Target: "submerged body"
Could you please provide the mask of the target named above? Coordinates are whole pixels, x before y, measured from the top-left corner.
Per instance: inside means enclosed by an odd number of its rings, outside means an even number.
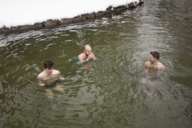
[[[64,80],[63,76],[62,78],[59,71],[57,70],[53,70],[52,73],[48,74],[46,71],[46,70],[42,72],[38,75],[37,80],[38,78],[38,84],[41,86],[50,86],[54,84],[52,83],[56,83],[55,82],[60,80]]]
[[[148,62],[145,62],[144,67],[145,73],[148,74],[154,74],[154,76],[160,76],[165,69],[165,66],[161,63],[160,62],[154,63],[149,62],[151,61],[146,61]]]
[[[96,60],[96,58],[93,52],[92,51],[91,47],[89,45],[85,45],[84,50],[84,52],[78,55],[78,58],[80,63],[84,63],[89,61],[92,60]]]
[[[146,61],[144,64],[144,74],[141,79],[141,83],[145,84],[149,86],[153,86],[154,82],[155,81],[159,79],[159,78],[165,70],[167,68],[160,62],[159,61],[160,56],[158,52],[154,51],[156,52],[150,52],[149,59],[149,61]]]
[[[65,94],[64,90],[62,89],[61,85],[57,84],[60,80],[65,80],[63,79],[65,78],[60,75],[60,71],[53,69],[53,67],[54,63],[51,61],[45,61],[44,64],[44,71],[42,71],[37,77],[39,87],[40,86],[44,87],[45,90],[48,97],[52,99],[54,97],[53,94],[53,90],[54,90],[62,94]]]

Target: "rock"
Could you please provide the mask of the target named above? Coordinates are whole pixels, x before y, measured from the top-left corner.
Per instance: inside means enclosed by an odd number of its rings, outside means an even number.
[[[128,8],[136,8],[138,4],[136,3],[138,2],[130,2],[132,3],[128,4]]]
[[[110,11],[113,10],[113,6],[110,6],[106,8],[106,11]]]
[[[115,9],[117,13],[121,12],[127,9],[127,7],[123,5],[121,6],[114,7],[114,11]]]
[[[22,31],[26,30],[30,30],[34,29],[34,25],[25,25],[23,26],[19,26],[18,25],[17,30]]]
[[[63,18],[65,19],[61,19],[61,24],[64,25],[62,24],[67,24],[72,23],[72,19],[70,18]]]
[[[3,32],[3,29],[2,31],[3,28],[0,28],[0,34],[4,33]]]
[[[146,0],[139,0],[139,5],[142,5],[145,1]]]
[[[94,19],[96,17],[94,11],[93,13],[87,14],[86,17],[88,19]]]
[[[119,6],[112,8],[114,9],[124,9],[128,8],[124,5]]]
[[[13,32],[18,31],[18,27],[10,27],[10,31]]]
[[[80,17],[72,18],[71,23],[77,23],[81,22],[81,17],[79,16]]]
[[[87,18],[87,14],[83,14],[78,16],[77,16],[73,18],[67,18],[61,19],[61,23],[62,25],[67,24],[74,23],[78,23],[86,20]]]
[[[34,29],[38,29],[43,28],[43,25],[40,23],[35,23],[34,25]]]
[[[48,20],[44,22],[43,23],[45,27],[57,26],[58,24],[56,20]]]
[[[104,16],[104,12],[102,11],[100,11],[96,13],[95,16],[97,18]]]
[[[86,20],[98,18],[109,15],[114,14],[120,13],[121,12],[127,9],[133,9],[137,7],[139,5],[143,4],[145,0],[139,0],[139,3],[135,2],[131,2],[130,4],[118,6],[116,7],[111,6],[107,7],[105,11],[98,11],[96,14],[95,12],[83,14],[75,17],[73,18],[64,18],[60,20],[49,20],[39,23],[34,23],[34,25],[25,25],[16,27],[12,27],[8,28],[4,26],[5,27],[0,28],[0,34],[3,33],[7,33],[11,32],[22,31],[36,29],[40,29],[46,27],[52,27],[60,25],[64,25],[74,23],[78,23]]]
[[[85,21],[87,18],[85,16],[81,16],[81,21]]]
[[[8,28],[4,26],[5,27],[1,28],[1,32],[3,33],[7,33],[12,31]]]
[[[116,12],[116,10],[109,10],[111,11],[106,11],[104,12],[104,16],[112,14]]]

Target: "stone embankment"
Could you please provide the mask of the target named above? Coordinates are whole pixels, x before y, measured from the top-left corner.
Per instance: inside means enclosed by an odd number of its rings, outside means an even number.
[[[99,11],[95,13],[95,12],[84,14],[71,18],[64,18],[60,20],[50,20],[44,21],[40,23],[35,23],[32,25],[14,26],[9,28],[5,26],[2,28],[0,28],[0,34],[5,33],[10,33],[26,31],[31,30],[37,30],[45,28],[56,27],[58,26],[71,24],[78,23],[89,20],[99,18],[113,14],[116,14],[124,11],[128,9],[133,9],[143,4],[144,2],[144,0],[139,0],[139,4],[138,2],[132,2],[128,4],[115,7],[111,6],[110,6],[104,11]]]

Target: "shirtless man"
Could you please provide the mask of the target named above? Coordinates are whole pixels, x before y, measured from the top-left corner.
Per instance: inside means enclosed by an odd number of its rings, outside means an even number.
[[[88,62],[86,61],[92,60],[96,60],[96,58],[94,54],[93,55],[92,50],[90,46],[89,45],[85,45],[84,48],[84,52],[79,55],[78,58],[81,63]]]
[[[158,52],[154,51],[152,52],[150,52],[149,59],[149,61],[146,61],[144,64],[144,66],[145,78],[142,78],[142,83],[146,83],[147,80],[149,85],[149,82],[151,86],[152,85],[152,81],[155,80],[165,71],[166,67],[160,62],[159,63],[160,54]]]
[[[37,77],[38,81],[38,85],[40,86],[44,86],[45,88],[46,93],[48,97],[52,99],[54,97],[53,95],[53,91],[52,91],[53,89],[61,93],[62,94],[64,94],[65,93],[63,89],[62,89],[60,85],[57,85],[59,80],[63,80],[65,79],[61,76],[59,71],[54,69],[53,70],[54,63],[50,60],[46,60],[48,61],[44,61],[44,71],[41,72]]]
[[[160,61],[159,63],[160,54],[158,52],[154,51],[152,52],[150,52],[149,59],[149,61],[146,61],[144,65],[145,71],[145,73],[150,74],[151,73],[157,75],[155,76],[160,76],[161,75],[164,70],[165,72],[165,67]]]

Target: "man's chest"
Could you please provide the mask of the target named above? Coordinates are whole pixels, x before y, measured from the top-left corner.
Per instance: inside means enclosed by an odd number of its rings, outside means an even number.
[[[48,81],[57,80],[58,79],[58,75],[54,74],[50,75],[44,76],[40,79],[42,79],[42,81]]]

